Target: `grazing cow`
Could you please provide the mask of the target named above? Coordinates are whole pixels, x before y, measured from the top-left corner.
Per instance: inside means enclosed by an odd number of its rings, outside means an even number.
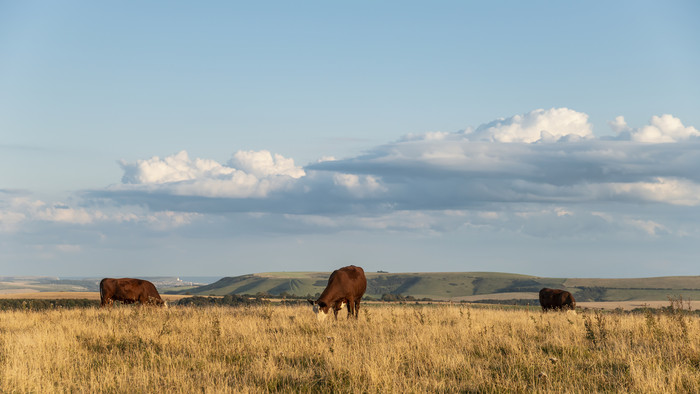
[[[570,292],[558,289],[544,288],[539,291],[539,300],[543,311],[567,309],[575,310],[576,304],[574,297]]]
[[[139,301],[143,305],[149,304],[160,305],[164,305],[165,303],[160,296],[155,286],[150,282],[146,280],[127,278],[116,279],[110,278],[104,278],[100,283],[100,288],[101,306],[103,307],[112,305],[114,301],[120,301],[126,304],[131,304]]]
[[[354,316],[356,320],[358,317],[361,299],[366,289],[367,283],[363,268],[352,265],[333,271],[329,278],[327,286],[317,301],[309,300],[307,301],[313,305],[318,320],[324,320],[332,309],[336,319],[339,310],[347,305],[348,313],[348,318]]]

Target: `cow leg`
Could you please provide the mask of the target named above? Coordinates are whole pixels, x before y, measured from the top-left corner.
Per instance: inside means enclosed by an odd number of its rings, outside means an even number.
[[[359,315],[360,303],[360,299],[359,299],[355,301],[355,314],[354,312],[355,319],[358,319]]]
[[[348,311],[348,319],[352,316],[354,315],[355,307],[355,301],[352,299],[348,299],[347,305]]]

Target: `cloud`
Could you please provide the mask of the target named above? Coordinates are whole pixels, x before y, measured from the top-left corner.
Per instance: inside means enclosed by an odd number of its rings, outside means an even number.
[[[150,212],[136,206],[106,206],[102,209],[98,207],[87,207],[59,202],[48,203],[38,199],[32,198],[29,194],[7,198],[0,198],[0,232],[16,232],[23,226],[38,223],[47,223],[68,226],[92,226],[108,224],[118,224],[130,223],[143,224],[153,229],[162,231],[189,224],[201,215],[197,213],[164,211]]]
[[[269,151],[264,150],[262,151],[239,151],[234,154],[233,158],[229,161],[231,167],[239,169],[260,178],[268,177],[278,175],[284,175],[296,179],[305,176],[304,170],[300,167],[295,166],[293,159],[286,158],[281,155],[277,154],[272,155]]]
[[[229,175],[236,170],[230,168],[226,168],[211,160],[196,159],[195,161],[190,160],[186,151],[183,151],[163,159],[156,156],[146,160],[139,160],[135,163],[128,163],[124,161],[120,161],[120,165],[124,171],[122,182],[128,184],[161,184],[171,182],[177,182],[191,180],[203,177],[212,177]]]
[[[554,141],[564,138],[593,138],[592,127],[588,122],[588,115],[566,108],[553,108],[548,110],[538,109],[522,115],[517,115],[507,118],[502,118],[478,127],[474,132],[467,132],[468,139],[473,141],[518,142],[531,143],[541,141]]]
[[[320,160],[303,168],[295,165],[293,160],[267,151],[237,151],[225,165],[209,159],[190,159],[185,151],[163,158],[156,157],[131,163],[121,162],[124,173],[123,182],[93,195],[130,205],[145,205],[156,211],[178,211],[199,213],[252,212],[304,215],[329,214],[333,215],[356,214],[378,215],[397,210],[449,210],[472,209],[487,210],[505,204],[541,204],[652,203],[679,206],[700,206],[700,173],[694,170],[700,163],[700,140],[691,138],[697,131],[669,115],[653,117],[650,126],[632,130],[620,115],[610,125],[620,133],[628,133],[629,138],[601,139],[593,137],[587,115],[567,108],[552,108],[496,120],[473,129],[449,133],[437,132],[407,136],[352,158]],[[642,142],[650,127],[682,140],[672,144]]]
[[[344,159],[326,158],[302,168],[289,158],[266,151],[237,151],[226,164],[203,158],[190,158],[186,151],[162,157],[120,163],[124,172],[121,184],[82,193],[83,203],[46,203],[18,194],[5,193],[5,206],[0,205],[0,226],[5,232],[32,221],[89,226],[125,223],[161,231],[176,228],[207,226],[223,233],[241,231],[317,232],[340,231],[416,231],[428,234],[479,229],[490,232],[505,231],[539,237],[557,237],[627,233],[636,236],[662,236],[700,233],[693,226],[680,229],[681,219],[699,214],[700,196],[700,139],[693,137],[697,131],[669,115],[652,118],[651,125],[636,129],[630,128],[621,116],[609,123],[619,134],[619,139],[594,138],[586,114],[564,108],[552,108],[501,119],[465,131],[413,134],[377,147],[358,156]],[[643,141],[649,126],[678,140],[661,143]]]
[[[114,186],[110,189],[117,192],[128,191],[150,193],[162,193],[175,195],[232,198],[258,198],[267,196],[270,192],[283,189],[294,183],[293,181],[305,175],[304,169],[294,165],[294,161],[277,154],[273,155],[268,151],[238,151],[226,166],[213,160],[196,158],[191,160],[185,150],[175,154],[162,159],[156,156],[146,160],[138,160],[134,163],[119,161],[124,173],[121,185]]]
[[[628,126],[623,116],[616,117],[614,121],[608,123],[614,131],[618,133],[618,138],[640,142],[651,143],[670,143],[683,141],[700,137],[700,131],[691,126],[684,126],[681,120],[669,114],[665,114],[661,116],[653,116],[649,124],[640,128],[634,129]]]
[[[689,206],[696,206],[700,205],[700,185],[694,182],[682,179],[671,179],[659,177],[652,182],[616,183],[612,183],[599,192],[616,196],[624,197],[631,200],[636,199],[643,201],[667,203],[667,204]]]
[[[632,201],[694,206],[700,204],[697,195],[700,174],[693,170],[700,165],[700,143],[688,142],[680,146],[675,144],[644,144],[622,141],[589,140],[546,144],[500,143],[447,139],[442,141],[402,141],[380,147],[361,157],[309,165],[310,170],[349,174],[361,174],[381,179],[386,199],[406,209],[455,209],[481,203],[545,203],[628,202]]]
[[[336,173],[333,176],[334,183],[343,187],[349,191],[353,196],[360,197],[364,197],[378,194],[387,190],[385,186],[382,185],[379,179],[370,175],[359,176],[361,175]]]
[[[634,226],[638,227],[649,235],[654,236],[658,234],[668,232],[668,229],[664,226],[660,224],[650,220],[630,220],[630,223]]]

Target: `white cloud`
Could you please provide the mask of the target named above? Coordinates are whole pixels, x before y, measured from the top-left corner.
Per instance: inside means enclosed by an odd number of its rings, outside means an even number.
[[[121,182],[132,184],[156,184],[192,180],[205,177],[212,178],[231,175],[236,171],[234,168],[226,167],[212,160],[195,159],[194,161],[190,159],[186,151],[182,151],[178,153],[161,159],[157,155],[147,160],[139,160],[135,163],[128,163],[122,160],[120,164],[125,172]]]
[[[157,230],[166,230],[182,226],[190,223],[201,215],[197,213],[165,211],[149,212],[140,207],[132,206],[110,207],[105,210],[97,208],[73,207],[61,202],[50,203],[24,196],[4,200],[0,198],[0,231],[8,233],[17,231],[24,226],[39,222],[52,223],[62,225],[74,225],[85,226],[92,225],[133,223],[138,224],[144,224],[150,228]]]
[[[429,141],[433,140],[438,141],[443,140],[451,135],[449,132],[429,132],[425,133],[410,133],[406,135],[401,138],[402,141],[414,141],[418,140],[425,141]]]
[[[285,175],[295,179],[301,178],[306,175],[302,168],[295,166],[293,159],[283,157],[282,155],[276,154],[272,155],[268,150],[261,151],[240,151],[236,152],[230,162],[231,167],[239,169],[260,178],[268,177],[274,175]]]
[[[665,203],[674,205],[691,206],[696,206],[700,205],[700,185],[691,181],[680,179],[672,179],[660,177],[651,182],[615,183],[608,184],[610,191],[620,196],[632,199],[638,199],[646,201]]]
[[[627,124],[623,116],[618,116],[612,121],[608,122],[612,129],[617,133],[629,132],[631,130]]]
[[[105,219],[105,215],[101,211],[97,210],[90,211],[80,208],[72,208],[60,203],[58,204],[49,205],[47,204],[43,205],[38,209],[32,212],[34,219],[50,222],[59,222],[71,224],[90,224],[97,220]]]
[[[683,125],[681,120],[669,114],[665,114],[660,116],[653,116],[650,122],[650,124],[637,129],[630,128],[625,121],[623,116],[616,117],[615,120],[609,123],[613,130],[619,134],[621,138],[639,142],[650,143],[667,143],[678,142],[700,137],[700,132],[695,127]]]
[[[472,132],[466,134],[467,138],[472,141],[517,142],[531,143],[540,141],[544,142],[555,141],[565,138],[593,138],[592,127],[588,122],[588,115],[566,108],[553,108],[548,110],[538,109],[522,115],[517,115],[507,118],[502,118],[481,126]]]
[[[370,175],[361,176],[353,174],[337,173],[333,175],[333,180],[335,184],[343,187],[349,191],[354,197],[368,197],[387,190],[385,186],[383,186],[378,178]]]
[[[147,160],[138,160],[134,163],[120,162],[124,172],[123,185],[114,186],[110,189],[117,191],[140,191],[152,193],[157,192],[176,195],[229,198],[265,197],[271,192],[289,187],[296,180],[306,175],[303,169],[294,165],[294,161],[277,154],[273,155],[268,151],[238,151],[226,166],[213,160],[199,159],[191,160],[185,150],[162,159],[157,156]]]

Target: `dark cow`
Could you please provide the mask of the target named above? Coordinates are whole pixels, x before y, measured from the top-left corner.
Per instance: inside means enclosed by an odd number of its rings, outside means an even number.
[[[150,282],[146,280],[127,278],[116,279],[110,278],[104,278],[100,283],[100,288],[101,306],[103,307],[112,305],[114,301],[120,301],[126,304],[131,304],[139,301],[143,305],[149,304],[158,305],[164,305],[165,303],[160,296],[155,286]]]
[[[352,315],[357,319],[358,317],[361,299],[366,289],[367,283],[363,268],[351,265],[333,271],[329,278],[327,286],[319,298],[315,301],[309,299],[308,302],[314,306],[314,311],[317,315],[318,320],[324,320],[332,309],[336,319],[339,310],[347,305],[349,319]]]
[[[539,300],[543,311],[568,309],[575,310],[576,304],[574,297],[570,292],[559,289],[544,288],[539,291]]]

